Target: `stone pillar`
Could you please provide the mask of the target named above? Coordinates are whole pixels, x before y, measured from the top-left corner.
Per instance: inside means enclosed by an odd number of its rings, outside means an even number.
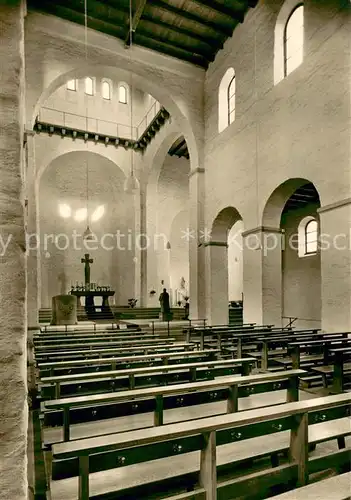
[[[206,315],[205,273],[205,248],[202,244],[205,236],[204,231],[204,211],[205,193],[204,178],[205,172],[203,168],[196,168],[190,172],[189,177],[189,261],[190,275],[189,284],[190,310],[189,319],[204,319]]]
[[[227,325],[229,321],[228,290],[228,247],[227,243],[218,241],[211,241],[204,244],[205,250],[206,274],[206,316],[208,325]]]
[[[27,227],[27,295],[27,314],[28,328],[33,329],[37,329],[39,325],[39,310],[40,306],[39,297],[39,284],[38,280],[39,276],[40,249],[38,216],[39,217],[36,181],[35,148],[35,140],[33,132],[27,131],[26,136],[27,175],[26,180],[26,197],[28,206]]]
[[[322,207],[318,210],[320,218],[321,275],[322,311],[322,329],[329,332],[344,331],[351,331],[351,198],[350,198],[337,203]]]
[[[23,172],[24,90],[24,6],[20,0],[3,0],[0,5],[0,59],[1,63],[0,80],[0,232],[1,239],[0,278],[0,420],[1,424],[0,455],[0,496],[5,499],[22,500],[27,498],[27,461],[26,457],[28,412],[27,405],[26,361],[26,277],[23,187]]]
[[[141,246],[139,254],[140,258],[140,307],[147,307],[148,296],[147,267],[147,261],[149,248],[147,248],[148,240],[146,239],[147,233],[147,221],[146,192],[145,188],[143,188],[140,193],[140,233],[141,237],[139,238]]]
[[[281,228],[260,227],[243,232],[243,250],[244,276],[243,283],[244,305],[244,323],[254,322],[258,324],[273,324],[277,326],[282,326],[283,303],[282,296],[282,232]]]

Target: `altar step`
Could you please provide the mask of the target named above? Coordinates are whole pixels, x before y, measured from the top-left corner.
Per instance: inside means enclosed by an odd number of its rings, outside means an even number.
[[[160,307],[150,308],[131,308],[127,306],[110,306],[112,313],[112,315],[102,319],[132,320],[141,319],[149,319],[151,320],[159,318],[160,311]],[[41,308],[39,311],[39,323],[51,323],[52,312],[51,308]],[[172,308],[173,320],[178,321],[183,320],[184,316],[184,308]],[[85,310],[82,306],[77,312],[78,321],[84,321],[97,319],[87,315]],[[101,319],[101,312],[99,315],[99,319]]]

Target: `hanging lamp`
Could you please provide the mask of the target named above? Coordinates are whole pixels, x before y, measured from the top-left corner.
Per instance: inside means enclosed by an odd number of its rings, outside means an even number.
[[[134,174],[134,150],[132,146],[131,151],[131,163],[130,174],[126,179],[124,183],[124,191],[129,194],[135,194],[139,189],[140,185],[138,180]],[[132,65],[132,57],[131,53],[133,40],[132,39],[133,26],[132,11],[132,0],[130,0],[129,5],[129,35],[130,65],[130,69]],[[133,141],[133,75],[131,71],[130,86],[130,118],[131,138]]]

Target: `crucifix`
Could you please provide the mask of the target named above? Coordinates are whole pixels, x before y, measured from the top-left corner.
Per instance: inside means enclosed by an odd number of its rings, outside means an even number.
[[[93,263],[93,259],[91,259],[89,258],[89,254],[85,254],[84,256],[85,257],[81,259],[81,263],[84,263],[85,265],[84,271],[85,277],[85,286],[89,286],[90,284],[90,264]]]

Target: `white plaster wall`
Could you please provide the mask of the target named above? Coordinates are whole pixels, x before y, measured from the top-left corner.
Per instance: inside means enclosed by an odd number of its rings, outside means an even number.
[[[161,287],[161,280],[165,281],[166,286],[172,289],[172,298],[176,298],[176,291],[179,287],[180,281],[183,276],[189,287],[189,242],[186,237],[186,232],[189,226],[189,215],[188,211],[189,197],[189,177],[190,163],[188,159],[166,155],[158,180],[157,187],[157,205],[154,214],[156,221],[155,225],[157,234],[165,236],[165,240],[170,243],[171,249],[164,248],[164,245],[160,245],[156,250],[158,261],[157,273],[159,286]]]
[[[128,100],[127,104],[119,102],[118,87],[121,82],[109,80],[111,91],[111,100],[106,100],[101,96],[103,77],[93,77],[95,89],[94,95],[85,95],[85,79],[77,79],[77,91],[72,91],[67,89],[66,83],[53,92],[46,100],[39,112],[39,120],[75,128],[86,129],[86,116],[88,116],[88,127],[90,131],[104,133],[121,137],[131,137],[130,131],[131,123],[131,107],[132,105],[133,133],[133,138],[138,138],[141,134],[137,132],[137,126],[142,133],[145,129],[142,122],[156,101],[153,97],[134,86],[128,90]],[[132,95],[132,104],[129,96]],[[129,81],[130,86],[134,83]],[[151,113],[147,116],[151,118]]]
[[[123,191],[124,175],[117,165],[102,156],[88,152],[78,151],[59,156],[48,166],[41,178],[39,190],[41,256],[42,307],[51,307],[51,296],[70,289],[71,284],[84,282],[84,265],[80,262],[85,253],[89,253],[95,262],[91,265],[91,281],[101,285],[110,285],[116,292],[114,302],[119,305],[126,305],[128,298],[134,297],[134,263],[135,251],[133,238],[135,231],[134,198]],[[89,205],[91,213],[100,205],[105,205],[105,215],[96,223],[90,221],[90,227],[96,236],[96,241],[84,243],[81,235],[86,227],[86,222],[77,222],[72,218],[64,219],[58,215],[58,203],[66,203],[74,210],[86,207],[86,171],[87,165],[89,170]],[[47,236],[48,245],[45,245],[45,235],[55,235],[58,239],[54,241]],[[116,234],[117,230],[121,233],[118,241]],[[74,239],[74,230],[79,236]]]
[[[318,207],[311,206],[306,208],[293,211],[283,215],[281,227],[285,232],[284,237],[285,244],[282,254],[283,299],[283,308],[284,324],[288,323],[287,317],[297,317],[298,321],[294,323],[298,327],[321,327],[321,266],[320,251],[315,255],[311,255],[299,257],[296,242],[296,236],[298,233],[298,226],[302,219],[310,215],[319,219],[316,211]],[[293,235],[295,235],[295,243],[288,243],[293,241]]]
[[[322,205],[348,197],[351,191],[349,151],[350,124],[349,120],[350,98],[350,15],[348,6],[341,8],[339,1],[316,2],[311,0],[305,1],[305,56],[303,64],[277,86],[273,86],[273,63],[274,27],[282,1],[266,0],[249,12],[244,24],[239,25],[206,73],[205,100],[206,225],[210,224],[215,216],[223,206],[234,205],[242,215],[246,230],[261,225],[263,209],[268,198],[275,188],[288,178],[302,177],[312,181],[319,192]],[[218,88],[222,77],[229,66],[234,66],[236,74],[236,121],[229,127],[218,135]]]

